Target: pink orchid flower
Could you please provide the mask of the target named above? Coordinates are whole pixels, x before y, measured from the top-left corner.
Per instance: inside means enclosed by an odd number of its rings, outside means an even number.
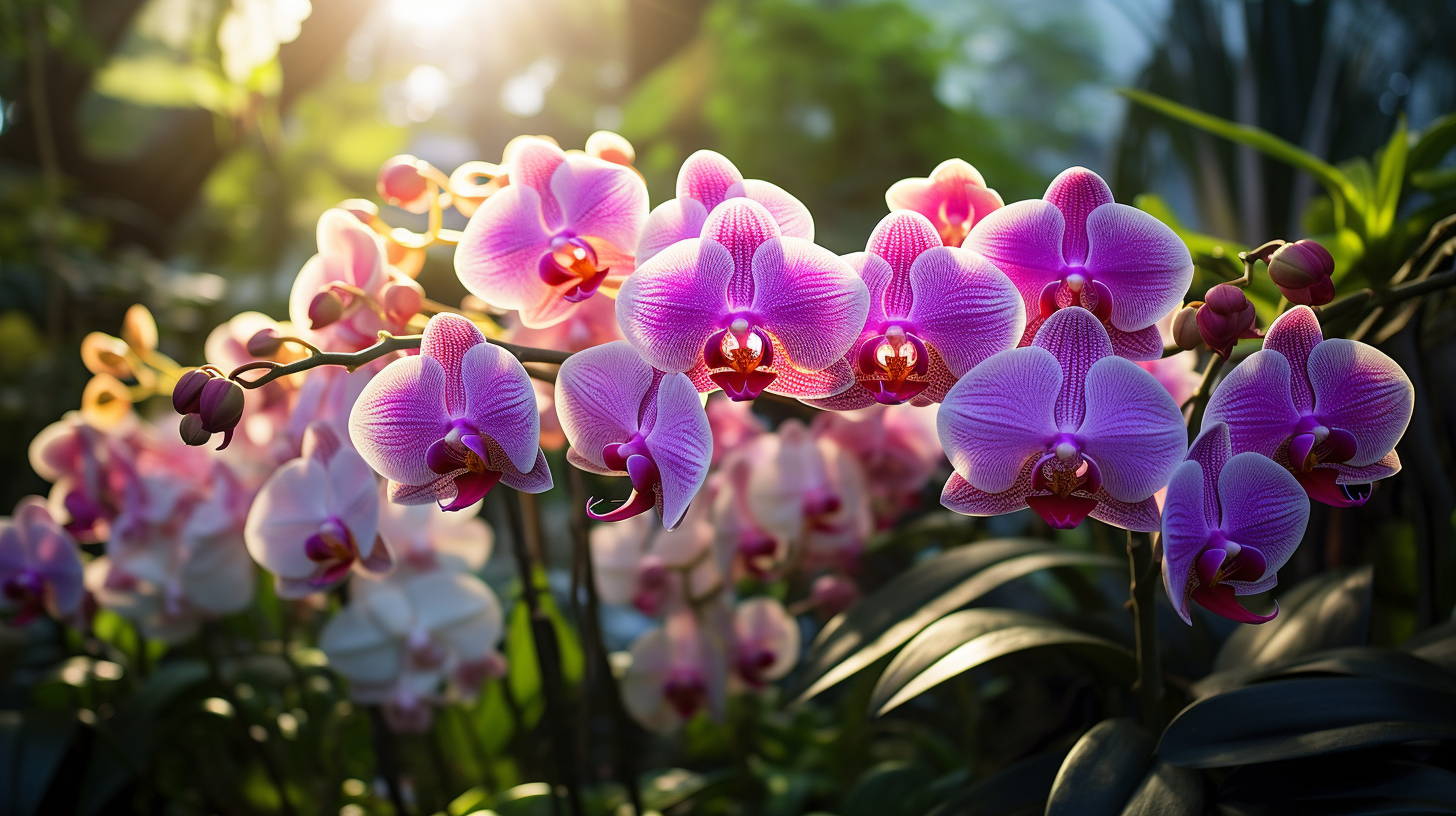
[[[737,677],[753,689],[763,689],[767,683],[784,677],[797,664],[801,638],[798,624],[777,599],[761,597],[740,602],[734,611],[734,667]]]
[[[423,289],[415,282],[388,266],[381,238],[346,210],[329,209],[320,218],[317,229],[318,253],[304,265],[294,282],[289,299],[289,317],[295,327],[309,327],[307,339],[326,350],[353,351],[374,344],[379,330],[401,335],[422,303]]]
[[[937,433],[938,405],[922,409],[907,405],[877,406],[849,412],[823,412],[815,417],[811,426],[815,436],[835,441],[858,461],[865,475],[877,519],[882,527],[889,527],[903,511],[917,504],[924,487],[935,472],[947,464]]]
[[[1251,613],[1237,602],[1234,596],[1261,593],[1277,585],[1277,570],[1289,560],[1305,533],[1310,505],[1296,479],[1277,463],[1253,451],[1233,454],[1228,425],[1217,422],[1208,424],[1189,450],[1188,459],[1176,469],[1169,484],[1163,522],[1164,582],[1170,599],[1185,622],[1191,623],[1190,599],[1226,618],[1245,623],[1263,623],[1275,618],[1278,609],[1266,616]]]
[[[540,493],[552,488],[550,469],[539,447],[540,421],[530,380],[521,363],[500,347],[488,343],[473,322],[457,315],[437,314],[426,325],[419,354],[395,360],[369,382],[351,410],[349,426],[352,443],[370,466],[390,481],[390,501],[416,505],[438,500],[446,510],[460,510],[479,502],[498,481],[523,492]]]
[[[1186,433],[1180,412],[1167,391],[1148,372],[1114,354],[1113,344],[1098,318],[1080,306],[1058,310],[1042,324],[1031,346],[1001,352],[975,368],[950,391],[937,418],[940,439],[955,471],[943,490],[942,504],[959,513],[982,516],[999,515],[1029,506],[1054,528],[1076,527],[1087,515],[1123,529],[1151,532],[1160,528],[1159,511],[1152,495],[1164,486],[1186,451]]]
[[[853,410],[878,403],[890,405],[905,403],[922,406],[940,402],[950,387],[972,367],[994,353],[1014,347],[1021,338],[1025,319],[1017,291],[1009,279],[986,259],[970,251],[942,245],[933,224],[917,211],[903,210],[884,217],[870,236],[865,252],[844,257],[862,276],[870,295],[870,308],[864,328],[845,359],[855,372],[856,384],[839,395],[810,403],[830,410]]]
[[[699,237],[680,241],[653,257],[624,284],[617,303],[618,320],[627,338],[649,364],[662,371],[687,373],[702,393],[722,388],[734,400],[751,400],[765,390],[792,397],[821,398],[841,393],[853,383],[853,374],[843,358],[864,325],[869,306],[869,292],[850,266],[832,253],[804,239],[783,236],[770,210],[747,198],[729,198],[708,215]]]
[[[789,542],[768,533],[756,519],[749,498],[750,479],[759,469],[772,466],[771,458],[778,450],[776,436],[765,432],[758,434],[727,452],[708,482],[713,498],[712,512],[718,547],[730,556],[735,576],[751,576],[760,580],[772,580],[776,571],[788,560]]]
[[[263,485],[247,517],[245,536],[249,552],[260,565],[274,574],[279,597],[300,598],[336,585],[355,568],[381,573],[394,567],[390,549],[377,541],[379,501],[375,476],[361,456],[341,441],[327,425],[312,425],[305,438],[304,455],[281,466]]]
[[[619,341],[576,353],[561,366],[556,385],[556,408],[570,446],[568,461],[586,471],[609,475],[629,475],[632,487],[630,498],[613,510],[599,515],[589,503],[588,514],[599,521],[619,521],[656,507],[667,529],[676,529],[706,477],[712,453],[711,431],[698,392],[685,374],[664,374],[645,363],[627,342]]]
[[[565,320],[547,328],[537,329],[525,327],[516,313],[509,314],[502,320],[506,330],[503,340],[521,345],[575,353],[596,346],[624,339],[616,320],[614,301],[606,298],[590,298],[569,314]],[[566,439],[556,412],[554,390],[552,384],[533,379],[542,427],[541,446],[547,450],[558,450],[566,445]]]
[[[1369,345],[1345,339],[1323,339],[1318,319],[1308,306],[1296,306],[1277,318],[1267,332],[1263,349],[1250,355],[1218,384],[1207,406],[1205,422],[1227,422],[1234,452],[1253,451],[1271,458],[1291,471],[1312,499],[1336,507],[1360,506],[1371,496],[1372,482],[1397,474],[1401,463],[1394,449],[1409,423],[1414,407],[1414,388],[1405,373],[1393,360]]]
[[[48,501],[50,513],[74,536],[84,542],[106,541],[109,537],[111,525],[121,512],[127,485],[135,479],[135,453],[123,442],[126,431],[108,432],[95,428],[74,410],[41,431],[32,441],[27,452],[32,469],[45,480],[54,483]]]
[[[917,212],[930,220],[945,246],[960,247],[976,223],[987,215],[1003,206],[1002,198],[996,191],[988,188],[982,175],[975,167],[960,159],[949,159],[937,166],[927,178],[907,178],[894,183],[886,193],[886,203],[891,211],[910,210]]]
[[[853,569],[874,526],[862,468],[850,453],[828,438],[815,439],[803,423],[791,418],[780,425],[776,433],[767,438],[760,466],[751,469],[746,490],[747,505],[755,522],[763,531],[789,549],[799,548],[808,567],[827,566]]]
[[[726,587],[727,569],[715,547],[715,531],[709,513],[695,505],[676,530],[666,530],[648,515],[640,515],[619,524],[599,525],[592,529],[590,538],[597,588],[604,604],[631,605],[646,615],[660,615],[710,597]]]
[[[750,403],[732,401],[724,395],[709,396],[704,406],[712,433],[714,445],[712,463],[715,468],[732,451],[766,433],[767,429],[764,421],[753,413]]]
[[[487,198],[471,217],[455,255],[455,269],[468,291],[497,307],[519,310],[522,324],[542,329],[564,320],[581,303],[600,291],[610,295],[635,268],[633,252],[646,217],[648,198],[644,182],[631,168],[581,154],[569,155],[553,144],[539,139],[525,139],[511,150],[506,166],[510,184]]]
[[[724,201],[744,197],[761,205],[771,214],[782,235],[812,241],[814,237],[814,226],[811,214],[799,200],[774,184],[756,179],[746,179],[726,157],[709,150],[698,150],[684,161],[677,178],[676,198],[662,203],[650,213],[637,246],[638,266],[678,241],[699,237],[709,214]]]
[[[24,625],[45,613],[60,621],[74,618],[80,610],[84,597],[83,570],[76,541],[52,518],[40,496],[23,497],[9,518],[0,520],[0,609],[11,613],[10,624],[17,626]]]
[[[1054,179],[1042,200],[1016,202],[990,214],[971,231],[963,246],[981,253],[1012,279],[1024,301],[1027,319],[1021,346],[1029,344],[1043,321],[1058,309],[1075,305],[1088,309],[1107,327],[1116,354],[1134,360],[1152,360],[1161,357],[1162,345],[1154,322],[1179,306],[1192,280],[1193,266],[1189,250],[1172,230],[1152,216],[1127,205],[1114,203],[1110,189],[1096,173],[1074,166]]]
[[[387,488],[380,497],[378,534],[380,539],[396,557],[400,568],[421,572],[439,569],[460,572],[474,572],[483,568],[493,549],[493,532],[483,519],[469,511],[447,512],[435,505],[402,505],[387,500]]]
[[[638,639],[630,649],[631,661],[622,678],[621,689],[624,704],[630,715],[647,729],[658,732],[670,732],[704,712],[720,720],[725,710],[732,632],[731,618],[725,604],[713,603],[699,613],[691,608],[680,608],[669,614],[661,627],[650,630]]]

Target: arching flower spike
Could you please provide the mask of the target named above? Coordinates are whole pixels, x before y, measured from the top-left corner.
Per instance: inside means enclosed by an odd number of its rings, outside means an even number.
[[[1278,609],[1266,616],[1252,613],[1235,601],[1235,596],[1265,592],[1277,584],[1277,570],[1288,561],[1304,536],[1310,505],[1296,479],[1272,460],[1254,452],[1232,453],[1228,426],[1217,422],[1207,425],[1190,449],[1188,459],[1176,469],[1168,488],[1163,521],[1164,582],[1178,615],[1191,624],[1190,599],[1224,617],[1245,623],[1263,623],[1273,619]]]
[[[637,262],[639,267],[667,247],[681,240],[699,237],[708,216],[723,200],[745,198],[760,204],[770,212],[783,235],[813,241],[814,226],[811,214],[799,200],[770,182],[745,178],[725,156],[709,150],[698,150],[681,165],[677,181],[676,198],[659,204],[649,215],[637,246]]]
[[[909,210],[917,212],[931,220],[944,246],[959,247],[976,223],[987,215],[1003,206],[1002,198],[996,191],[987,187],[983,176],[975,167],[960,159],[949,159],[937,166],[927,178],[907,178],[894,183],[886,193],[886,203],[891,211]]]
[[[972,229],[963,246],[981,253],[1012,279],[1025,303],[1027,322],[1021,344],[1029,344],[1043,321],[1059,309],[1075,305],[1091,310],[1108,329],[1115,353],[1132,360],[1152,360],[1161,357],[1162,345],[1154,322],[1180,305],[1192,279],[1193,267],[1190,252],[1174,232],[1151,215],[1126,205],[1114,203],[1110,189],[1098,175],[1082,167],[1068,168],[1051,183],[1043,200],[1018,201],[989,215]]]
[[[647,214],[647,188],[633,169],[583,154],[569,154],[542,139],[525,139],[511,149],[505,166],[510,183],[484,201],[469,221],[455,255],[455,269],[466,289],[494,306],[519,310],[521,322],[529,328],[545,328],[563,320],[581,303],[600,291],[610,295],[635,268],[634,249]]]
[[[644,362],[627,342],[617,341],[576,353],[561,366],[556,385],[556,408],[571,448],[567,458],[578,467],[596,473],[630,476],[633,490],[630,498],[616,509],[599,515],[591,504],[587,513],[598,520],[615,521],[634,516],[655,506],[669,530],[676,528],[707,475],[713,450],[711,430],[700,397],[690,380],[681,373],[665,374]]]
[[[702,237],[680,241],[652,258],[625,282],[617,302],[617,316],[626,338],[650,365],[662,371],[687,373],[701,393],[721,388],[734,400],[753,399],[765,390],[792,397],[817,398],[839,394],[853,383],[853,374],[843,358],[864,324],[869,298],[863,282],[843,260],[807,240],[783,236],[770,211],[746,198],[732,198],[714,208],[703,227]]]
[[[477,503],[498,481],[523,492],[541,493],[553,486],[549,468],[539,446],[540,420],[530,379],[518,360],[499,347],[488,343],[474,323],[458,315],[438,314],[426,324],[420,354],[395,360],[369,382],[354,404],[349,421],[350,438],[364,460],[389,481],[389,498],[397,503],[416,504],[439,501],[446,510],[459,510]]]
[[[1022,335],[1025,318],[1017,291],[1008,278],[987,260],[970,251],[941,245],[934,226],[921,213],[905,210],[888,214],[873,231],[865,251],[844,257],[862,276],[870,295],[870,308],[864,329],[845,359],[855,372],[856,385],[841,394],[810,404],[833,410],[852,410],[878,404],[893,405],[907,402],[922,406],[940,402],[951,386],[971,368],[994,353],[1015,347]]]
[[[1309,307],[1296,306],[1276,319],[1266,334],[1264,349],[1249,356],[1217,386],[1206,409],[1205,422],[1227,422],[1234,452],[1253,451],[1273,459],[1291,471],[1312,499],[1337,507],[1361,505],[1370,497],[1373,482],[1396,474],[1401,464],[1394,449],[1410,421],[1414,404],[1414,389],[1405,373],[1393,360],[1369,345],[1341,338],[1324,340],[1317,318]]]
[[[1152,495],[1165,484],[1186,451],[1186,433],[1178,407],[1154,377],[1131,362],[1114,355],[1111,341],[1095,316],[1078,306],[1057,311],[1042,324],[1031,346],[1001,352],[970,371],[947,395],[938,417],[938,433],[955,471],[941,495],[944,506],[967,515],[998,515],[1029,506],[1056,529],[1075,527],[1086,515],[1125,529],[1152,532],[1159,528],[1159,512]]]

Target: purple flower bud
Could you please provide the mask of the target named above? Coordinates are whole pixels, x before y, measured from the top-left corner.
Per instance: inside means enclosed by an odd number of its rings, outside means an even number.
[[[1323,305],[1334,298],[1334,289],[1331,277],[1334,270],[1334,260],[1325,248],[1316,242],[1307,239],[1283,245],[1268,260],[1268,273],[1270,278],[1290,302],[1300,305]]]
[[[172,396],[174,409],[180,414],[190,414],[199,411],[199,400],[204,386],[216,376],[212,372],[204,369],[193,369],[183,374],[173,388]]]
[[[212,433],[231,431],[240,421],[244,406],[244,393],[242,387],[231,379],[215,378],[205,384],[200,397],[198,414],[203,428]]]
[[[1198,348],[1202,345],[1202,337],[1195,319],[1199,309],[1204,304],[1196,301],[1183,306],[1173,318],[1171,330],[1174,342],[1181,349],[1190,350]]]
[[[201,446],[208,443],[212,435],[203,426],[200,414],[190,413],[183,417],[179,427],[179,432],[182,439],[188,446]]]
[[[307,314],[312,330],[319,330],[339,320],[343,315],[345,304],[342,297],[336,292],[330,289],[318,293],[310,303]]]
[[[426,194],[428,183],[417,167],[418,159],[410,155],[398,155],[388,160],[382,165],[377,178],[377,190],[388,204],[407,208]]]
[[[278,331],[270,327],[261,329],[246,342],[246,350],[251,356],[261,358],[273,356],[278,352],[282,345],[282,338]]]
[[[1206,292],[1204,305],[1197,310],[1196,323],[1204,343],[1214,352],[1227,359],[1238,339],[1245,337],[1259,337],[1259,333],[1254,327],[1256,316],[1255,308],[1242,289],[1231,284],[1218,284]]]

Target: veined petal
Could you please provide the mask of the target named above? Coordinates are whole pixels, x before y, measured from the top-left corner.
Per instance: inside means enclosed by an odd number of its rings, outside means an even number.
[[[462,360],[472,348],[486,342],[483,334],[473,322],[463,316],[442,312],[432,317],[425,326],[421,342],[421,355],[437,360],[444,372],[444,392],[446,408],[452,416],[457,416],[464,412],[466,403],[466,386],[461,376]]]
[[[429,445],[447,434],[450,422],[444,399],[445,377],[443,369],[435,359],[420,355],[395,360],[369,382],[355,403],[349,417],[349,435],[354,447],[372,468],[391,481],[420,486],[435,481],[437,475],[426,465],[425,452]]]
[[[1358,484],[1376,481],[1396,475],[1401,469],[1401,463],[1397,452],[1393,450],[1376,463],[1360,467],[1354,467],[1344,464],[1332,465],[1340,473],[1336,480],[1337,484]]]
[[[799,369],[786,362],[776,364],[777,377],[765,388],[767,392],[800,399],[821,399],[836,396],[846,391],[855,384],[855,377],[852,369],[845,360],[839,359],[823,370],[814,372]],[[783,350],[776,342],[776,356]]]
[[[899,316],[909,313],[916,293],[911,280],[911,267],[922,254],[933,248],[942,247],[940,237],[932,223],[924,216],[912,210],[900,210],[889,214],[878,223],[867,242],[866,253],[881,259],[888,265],[891,273],[883,295],[884,312]]]
[[[562,206],[564,225],[577,234],[593,236],[622,247],[636,247],[647,216],[648,195],[644,182],[631,168],[587,156],[569,156],[554,172],[551,178],[551,189]]]
[[[1064,375],[1056,405],[1056,421],[1063,430],[1073,430],[1082,424],[1085,405],[1084,391],[1087,373],[1097,361],[1113,355],[1112,343],[1105,329],[1095,316],[1079,306],[1056,310],[1038,329],[1032,345],[1047,350],[1061,365]]]
[[[1107,286],[1113,297],[1110,321],[1115,328],[1129,332],[1153,326],[1160,317],[1179,307],[1192,280],[1193,264],[1188,248],[1171,229],[1151,215],[1130,206],[1115,203],[1102,205],[1091,212],[1087,220],[1088,246],[1086,268],[1095,280]]]
[[[915,300],[908,316],[923,339],[935,348],[953,377],[962,377],[975,366],[997,352],[1015,347],[1023,334],[1025,315],[1018,293],[1008,278],[985,258],[967,250],[939,246],[923,253],[914,261],[909,274]]]
[[[636,248],[636,263],[640,266],[660,252],[678,241],[700,237],[703,224],[707,218],[708,210],[701,202],[691,198],[679,198],[666,201],[651,211],[641,232]]]
[[[1314,396],[1314,414],[1324,425],[1349,431],[1356,439],[1356,453],[1348,462],[1353,468],[1375,463],[1392,450],[1403,435],[1413,412],[1414,388],[1403,370],[1390,358],[1372,346],[1336,337],[1319,343],[1309,355],[1308,370]]]
[[[1205,412],[1204,423],[1223,422],[1228,424],[1233,452],[1253,451],[1272,458],[1292,431],[1299,418],[1292,399],[1290,382],[1291,372],[1289,364],[1281,354],[1266,349],[1250,355],[1221,381],[1212,394]]]
[[[465,415],[479,432],[487,435],[498,444],[515,467],[522,471],[529,471],[534,463],[539,446],[540,418],[529,376],[519,361],[507,351],[493,344],[483,343],[469,350],[462,361],[461,377],[465,384],[466,404]]]
[[[1077,433],[1085,452],[1095,460],[1100,469],[1103,487],[1109,495],[1123,502],[1141,502],[1164,486],[1186,451],[1186,432],[1179,409],[1168,393],[1153,376],[1132,362],[1119,357],[1106,357],[1093,364],[1087,373],[1085,390],[1086,408],[1085,418]]]
[[[1057,207],[1047,201],[1029,200],[1010,204],[989,214],[971,230],[962,247],[979,253],[989,260],[1009,278],[1019,291],[1028,314],[1038,314],[1041,293],[1048,283],[1060,279],[1065,270],[1062,254],[1062,241],[1065,229],[1064,217]]]
[[[639,430],[642,405],[653,383],[653,372],[627,342],[617,341],[578,352],[561,366],[555,387],[557,415],[573,451],[599,468],[607,468],[602,452],[607,444],[628,442]]]
[[[1216,481],[1214,474],[1220,473],[1232,454],[1229,427],[1223,422],[1209,422],[1205,420],[1199,435],[1189,447],[1187,459],[1198,462],[1209,477],[1204,482],[1204,493],[1203,504],[1206,522],[1209,529],[1217,528],[1220,524],[1221,514]]]
[[[626,280],[617,299],[617,316],[624,335],[650,365],[660,370],[686,372],[700,361],[706,340],[717,330],[728,312],[727,289],[734,270],[732,255],[719,243],[702,239],[692,239],[677,243],[655,256]]]
[[[969,371],[946,396],[937,418],[938,436],[955,470],[975,487],[990,494],[1009,489],[1021,473],[1028,458],[1043,450],[1058,431],[1053,410],[1062,383],[1063,371],[1055,357],[1044,349],[1032,347],[1000,352]]]
[[[529,185],[512,183],[484,201],[468,223],[455,252],[454,262],[457,275],[467,290],[491,304],[502,308],[517,309],[540,300],[551,288],[539,277],[540,258],[550,251],[551,234],[542,220],[542,198]]]
[[[711,150],[699,150],[688,157],[680,168],[677,180],[676,197],[680,199],[694,199],[701,202],[709,212],[726,198],[730,187],[743,180],[743,176],[727,158]]]
[[[943,488],[941,499],[942,505],[957,513],[970,516],[996,516],[1028,508],[1026,498],[1032,493],[1030,470],[1035,460],[1027,462],[1022,475],[1009,489],[996,493],[988,493],[975,488],[958,473],[953,473]]]
[[[1254,547],[1264,556],[1266,563],[1265,577],[1274,573],[1289,560],[1304,535],[1309,515],[1309,501],[1304,490],[1292,474],[1273,461],[1253,452],[1244,452],[1231,457],[1218,477],[1218,489],[1222,511],[1221,528],[1228,539],[1241,545]],[[1257,582],[1229,582],[1240,595],[1239,584]]]
[[[1095,498],[1097,503],[1087,515],[1092,518],[1115,527],[1127,530],[1142,532],[1156,532],[1161,526],[1161,514],[1156,499],[1152,497],[1138,502],[1123,502],[1111,496],[1104,489],[1097,492]]]
[[[1264,339],[1263,349],[1278,352],[1286,358],[1293,373],[1292,390],[1295,407],[1302,411],[1310,411],[1315,403],[1309,378],[1308,363],[1311,353],[1324,340],[1318,318],[1308,306],[1295,306],[1282,314],[1271,323]]]
[[[661,476],[663,525],[670,530],[675,529],[682,520],[691,500],[698,492],[707,476],[713,449],[712,432],[699,395],[689,379],[683,374],[668,374],[658,385],[657,418],[645,441],[652,458]]]
[[[554,143],[536,137],[523,137],[513,141],[507,161],[508,176],[511,182],[508,187],[520,187],[533,190],[540,198],[540,216],[548,229],[554,231],[562,225],[563,220],[561,204],[554,195],[551,184],[556,171],[567,159],[567,155]],[[502,190],[491,197],[500,195]]]
[[[1194,562],[1208,540],[1209,534],[1216,525],[1208,524],[1206,503],[1207,487],[1215,484],[1215,472],[1207,475],[1199,461],[1189,460],[1177,467],[1169,483],[1162,521],[1163,576],[1168,597],[1181,618],[1191,625],[1190,602]]]
[[[869,296],[869,307],[864,326],[877,328],[893,317],[897,319],[906,317],[906,311],[887,313],[885,306],[885,297],[893,273],[888,263],[878,256],[865,252],[858,252],[842,256],[843,260],[858,274],[864,282]],[[871,333],[861,336],[873,336]]]
[[[490,468],[501,471],[500,483],[521,492],[537,494],[549,491],[554,485],[549,465],[542,450],[538,447],[529,469],[523,470],[519,469],[506,457],[494,440],[486,440]]]
[[[718,242],[729,251],[734,263],[734,272],[728,287],[729,301],[735,308],[745,308],[753,302],[755,279],[752,269],[754,255],[764,244],[781,237],[780,231],[771,214],[760,205],[746,198],[736,198],[728,200],[711,210],[702,230],[702,239]]]
[[[266,480],[252,504],[244,528],[244,538],[248,551],[255,561],[274,574],[291,578],[305,578],[312,574],[316,565],[305,554],[305,540],[318,532],[319,526],[330,517],[328,476],[324,465],[313,459],[298,458],[283,464]]]
[[[778,186],[766,181],[754,179],[745,179],[729,187],[726,196],[731,197],[742,196],[763,205],[770,213],[778,224],[782,235],[812,241],[814,237],[814,222],[808,209],[795,197]]]
[[[379,493],[375,475],[358,453],[347,447],[342,447],[329,461],[326,466],[333,515],[338,518],[354,537],[361,558],[369,558],[378,532]]]
[[[869,307],[869,295],[864,283],[844,261],[829,251],[802,239],[786,238],[762,243],[753,259],[753,311],[760,316],[763,327],[781,343],[789,362],[796,368],[808,371],[820,371],[843,358],[864,326]]]
[[[1102,206],[1113,202],[1113,196],[1106,182],[1094,172],[1082,167],[1071,167],[1059,174],[1050,184],[1043,198],[1058,208],[1064,216],[1066,229],[1063,245],[1063,254],[1068,263],[1083,264],[1088,255],[1088,220],[1091,213]]]
[[[1116,355],[1136,362],[1151,362],[1161,360],[1164,347],[1163,340],[1156,324],[1133,332],[1125,332],[1114,328],[1108,332]]]

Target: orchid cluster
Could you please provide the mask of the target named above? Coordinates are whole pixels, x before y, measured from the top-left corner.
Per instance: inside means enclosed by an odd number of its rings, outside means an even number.
[[[103,380],[84,410],[47,429],[31,447],[35,470],[56,484],[49,500],[26,499],[0,532],[0,583],[16,623],[43,613],[82,624],[94,604],[133,620],[151,636],[176,641],[252,599],[253,560],[271,575],[278,597],[316,604],[331,591],[349,599],[323,629],[321,648],[360,701],[384,704],[391,725],[406,731],[426,727],[433,703],[471,695],[502,670],[500,602],[475,574],[490,549],[490,531],[473,515],[498,484],[534,495],[554,488],[550,449],[626,498],[585,501],[598,592],[607,603],[629,605],[659,621],[632,646],[622,688],[628,710],[647,727],[667,730],[702,712],[720,714],[729,693],[755,691],[792,670],[800,650],[798,614],[836,615],[856,600],[858,557],[876,529],[890,526],[949,459],[941,503],[968,516],[1031,511],[1053,529],[1073,528],[1089,517],[1132,532],[1159,534],[1166,591],[1186,621],[1193,602],[1236,621],[1264,621],[1234,597],[1269,590],[1304,533],[1310,500],[1355,507],[1400,466],[1394,450],[1412,413],[1413,388],[1398,366],[1369,345],[1323,335],[1316,307],[1333,298],[1332,259],[1313,242],[1272,243],[1244,258],[1250,273],[1184,305],[1195,272],[1189,250],[1167,225],[1114,198],[1097,174],[1075,167],[1056,177],[1042,198],[1005,204],[976,169],[958,159],[888,189],[886,214],[860,251],[842,257],[816,244],[810,211],[783,188],[744,176],[725,156],[700,150],[682,164],[674,197],[651,208],[629,144],[615,134],[596,134],[580,152],[535,136],[513,140],[499,165],[473,161],[448,176],[414,157],[393,158],[379,174],[382,199],[430,218],[426,233],[389,227],[369,201],[349,201],[319,218],[316,253],[294,279],[287,323],[246,312],[214,330],[204,366],[188,371],[155,353],[155,329],[93,340],[86,361]],[[427,300],[415,277],[430,245],[455,245],[454,270],[471,296],[458,308]],[[1243,290],[1258,262],[1294,305],[1263,331]],[[131,401],[167,392],[184,418],[176,430],[129,412]],[[771,398],[802,414],[770,430],[750,402]],[[462,232],[442,226],[449,206],[470,219]],[[180,444],[196,445],[223,433],[223,455]],[[802,593],[788,606],[766,591],[773,585]],[[83,569],[78,542],[105,546]],[[1216,353],[1203,372],[1193,348]]]

